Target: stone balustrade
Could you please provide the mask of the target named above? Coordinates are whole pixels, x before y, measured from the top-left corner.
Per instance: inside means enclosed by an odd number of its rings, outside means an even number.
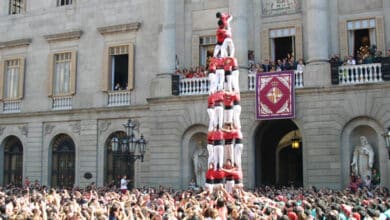
[[[131,92],[127,90],[122,90],[124,91],[114,91],[108,92],[108,106],[112,107],[113,106],[126,106],[130,105],[131,98],[130,100],[130,98]]]
[[[381,63],[375,63],[371,64],[353,65],[340,66],[338,71],[339,75],[339,84],[342,85],[360,84],[369,83],[374,83],[381,82],[383,81],[381,67]]]
[[[3,104],[3,112],[6,113],[16,113],[21,111],[21,100],[12,100],[8,101],[4,101]]]
[[[62,96],[58,97],[53,97],[52,100],[52,110],[67,110],[72,109],[72,100],[73,96]]]
[[[304,86],[304,80],[303,82],[304,72],[302,71],[296,71],[295,69],[294,73],[295,77],[295,88],[303,88]],[[248,74],[248,90],[252,91],[256,89],[256,74],[252,73],[250,74]]]
[[[207,94],[209,89],[209,81],[207,77],[202,77],[204,78],[189,78],[181,79],[179,85],[179,91],[181,96],[188,95],[198,95]]]

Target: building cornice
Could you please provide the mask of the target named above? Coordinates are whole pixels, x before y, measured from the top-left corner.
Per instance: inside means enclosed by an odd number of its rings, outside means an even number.
[[[54,34],[46,35],[42,36],[50,43],[50,42],[59,41],[65,41],[77,39],[81,39],[80,38],[82,34],[82,32],[81,30],[77,30],[75,31],[67,32]]]
[[[0,49],[7,48],[16,47],[20,47],[27,46],[32,43],[32,38],[24,38],[26,39],[21,39],[8,41],[0,42]]]
[[[124,24],[114,25],[102,27],[98,27],[97,29],[101,35],[113,34],[123,32],[139,31],[137,30],[140,28],[141,24],[140,22],[131,22],[133,23],[128,23]]]

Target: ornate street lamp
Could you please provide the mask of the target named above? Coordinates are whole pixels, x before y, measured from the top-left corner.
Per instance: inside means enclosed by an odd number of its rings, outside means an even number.
[[[123,124],[123,125],[126,130],[126,136],[122,138],[114,137],[111,139],[112,151],[117,154],[120,154],[129,161],[129,166],[131,161],[132,163],[138,159],[141,159],[141,162],[143,162],[144,155],[146,151],[146,148],[147,142],[142,134],[141,135],[139,139],[136,138],[134,134],[134,129],[136,128],[137,124],[134,120],[130,119],[128,119],[127,123]]]
[[[390,160],[390,127],[387,128],[387,133],[386,131],[383,135],[385,139],[386,146],[388,153],[388,157]]]
[[[299,149],[300,145],[300,138],[296,135],[296,131],[295,130],[293,138],[291,139],[291,143],[292,149]]]

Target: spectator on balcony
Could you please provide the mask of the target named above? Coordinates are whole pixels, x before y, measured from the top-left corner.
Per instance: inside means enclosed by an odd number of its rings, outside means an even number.
[[[304,63],[302,58],[300,58],[296,67],[296,70],[299,72],[303,72],[305,67]]]
[[[249,74],[256,74],[257,71],[256,64],[252,64],[250,67],[249,72]]]
[[[264,59],[262,66],[262,67],[265,72],[269,72],[271,68],[270,61],[268,59]]]
[[[332,66],[339,66],[343,64],[342,60],[340,59],[339,55],[335,54],[333,54],[330,59],[329,61]]]
[[[122,90],[122,88],[119,82],[118,81],[115,85],[114,90]]]
[[[356,61],[353,57],[353,55],[352,57],[351,55],[347,57],[347,65],[356,65]]]

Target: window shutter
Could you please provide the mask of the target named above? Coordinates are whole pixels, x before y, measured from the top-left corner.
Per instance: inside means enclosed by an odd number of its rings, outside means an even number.
[[[384,24],[383,17],[376,17],[376,43],[377,49],[382,51],[383,52],[387,51],[385,49],[384,29]]]
[[[22,99],[24,96],[24,87],[25,69],[25,63],[26,61],[25,57],[20,57],[19,60],[20,64],[19,69],[19,74],[18,91],[18,95],[17,99]]]
[[[5,61],[3,60],[1,60],[0,63],[0,100],[4,99],[3,98],[4,82],[4,72],[5,64],[4,66]]]
[[[71,61],[70,66],[71,64],[70,73],[70,94],[72,95],[76,94],[76,85],[77,79],[76,81],[77,67],[77,52],[78,51],[74,50],[72,51],[71,52]]]
[[[104,50],[103,58],[102,75],[102,90],[106,92],[108,91],[108,87],[109,73],[110,67],[109,62],[110,57],[108,51],[109,53],[109,46],[106,46]]]
[[[339,40],[340,54],[340,58],[344,58],[344,57],[348,56],[348,39],[347,24],[346,20],[343,20],[339,22]]]
[[[192,38],[192,65],[194,66],[198,66],[200,62],[199,57],[199,53],[200,49],[199,46],[200,36],[198,35],[193,35]]]
[[[267,29],[263,30],[262,29],[261,36],[261,41],[262,55],[261,59],[270,59],[270,49],[269,41],[270,43],[269,36],[269,30]]]
[[[53,96],[53,82],[54,66],[54,54],[52,53],[50,53],[48,59],[48,71],[49,69],[48,75],[49,73],[48,80],[48,96],[51,97]]]
[[[126,89],[131,90],[135,89],[134,88],[134,81],[135,77],[134,70],[134,57],[135,59],[134,52],[134,43],[133,45],[132,43],[128,45],[128,88]]]

